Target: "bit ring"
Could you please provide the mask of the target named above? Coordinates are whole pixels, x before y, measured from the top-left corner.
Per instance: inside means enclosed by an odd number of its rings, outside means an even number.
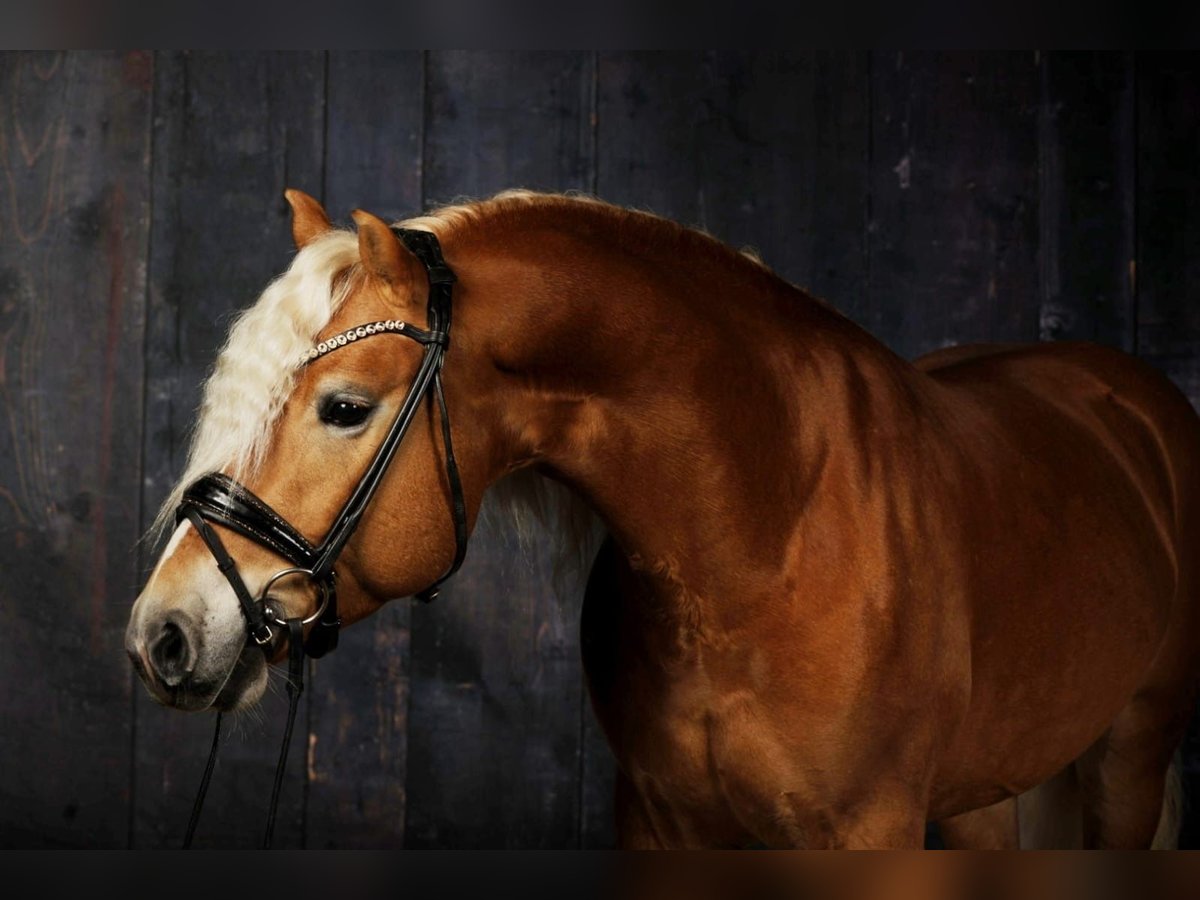
[[[272,611],[267,601],[268,592],[275,582],[289,575],[303,575],[312,580],[313,570],[299,567],[292,567],[281,570],[270,577],[261,590],[260,599],[264,609],[268,614]],[[317,620],[324,612],[328,605],[330,596],[330,588],[323,582],[319,582],[318,586],[321,592],[321,601],[316,611],[302,620],[301,625],[307,625]],[[269,615],[269,619],[276,624],[286,627],[287,621],[276,615]]]

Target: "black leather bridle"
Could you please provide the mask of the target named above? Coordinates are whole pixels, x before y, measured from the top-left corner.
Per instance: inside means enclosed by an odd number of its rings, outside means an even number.
[[[393,319],[359,325],[319,343],[298,363],[303,366],[349,344],[379,335],[402,335],[425,346],[419,369],[387,433],[365,471],[323,539],[315,546],[284,518],[237,481],[221,473],[209,473],[187,487],[176,513],[177,522],[185,519],[193,525],[235,593],[246,620],[248,639],[268,651],[274,640],[273,625],[287,628],[289,643],[289,713],[270,804],[264,847],[271,845],[277,804],[299,697],[303,689],[303,656],[321,657],[336,648],[339,630],[335,564],[366,510],[426,396],[432,394],[440,416],[456,548],[454,558],[443,576],[415,596],[427,603],[437,596],[439,585],[457,571],[465,556],[467,540],[466,509],[440,373],[449,344],[452,288],[456,278],[444,260],[437,238],[429,232],[392,228],[396,235],[427,269],[429,288],[427,329]],[[249,591],[211,522],[223,526],[268,548],[291,564],[268,578],[256,599]],[[317,586],[321,598],[316,611],[307,617],[286,617],[268,594],[275,582],[294,576],[307,578]],[[219,712],[212,747],[183,846],[190,846],[213,769],[220,738],[221,717]],[[303,627],[312,624],[308,637],[303,638]]]

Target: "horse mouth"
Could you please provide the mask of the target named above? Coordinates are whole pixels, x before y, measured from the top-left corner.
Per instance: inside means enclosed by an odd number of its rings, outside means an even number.
[[[222,685],[218,685],[210,705],[216,710],[226,712],[244,708],[257,702],[264,691],[267,673],[267,661],[261,649],[257,646],[247,645],[238,656],[228,676]]]
[[[140,659],[134,657],[134,666],[153,699],[164,706],[179,710],[196,712],[208,710],[227,712],[245,708],[257,702],[265,688],[267,662],[262,652],[257,646],[246,646],[241,650],[226,676],[211,679],[195,678],[177,686],[167,685],[150,674]]]

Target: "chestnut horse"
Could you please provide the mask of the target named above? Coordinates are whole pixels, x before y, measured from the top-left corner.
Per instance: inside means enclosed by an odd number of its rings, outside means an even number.
[[[1058,777],[1077,786],[1076,822],[1087,847],[1147,847],[1172,841],[1166,776],[1191,714],[1197,679],[1200,418],[1168,378],[1131,356],[1087,343],[965,346],[906,362],[834,309],[711,237],[660,218],[583,198],[512,192],[403,223],[435,234],[458,281],[443,382],[470,527],[487,489],[506,475],[528,469],[563,485],[601,518],[609,534],[591,570],[582,623],[583,659],[595,711],[618,762],[617,821],[620,846],[921,847],[927,821],[937,821],[951,846],[1016,845],[1016,795]],[[168,522],[189,483],[213,470],[236,477],[314,543],[326,533],[389,427],[422,358],[417,343],[384,336],[297,364],[313,344],[366,321],[425,322],[428,272],[382,219],[356,210],[356,232],[334,228],[315,199],[289,190],[297,257],[234,326],[209,381],[187,471],[163,510]],[[152,695],[178,709],[234,709],[255,703],[284,647],[248,643],[242,608],[192,523],[178,526],[132,610],[127,645]],[[439,414],[425,402],[336,566],[343,624],[428,587],[446,571],[456,548]],[[282,566],[262,545],[216,525],[252,594]],[[289,578],[270,594],[291,616],[309,615],[319,600],[314,586]]]

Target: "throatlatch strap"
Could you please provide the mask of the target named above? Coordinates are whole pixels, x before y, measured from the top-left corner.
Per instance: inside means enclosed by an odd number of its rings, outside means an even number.
[[[452,516],[456,544],[455,555],[449,568],[433,585],[416,595],[417,599],[426,603],[431,602],[438,596],[440,585],[457,571],[464,560],[468,542],[466,509],[459,471],[453,449],[448,411],[441,379],[440,365],[434,375],[433,384],[441,421],[441,430],[446,458],[446,468],[449,485],[451,490]]]
[[[448,578],[458,570],[464,560],[468,541],[466,508],[459,470],[453,449],[449,416],[442,383],[440,366],[435,376],[435,389],[441,420],[441,427],[446,457],[447,476],[451,490],[456,547],[454,560],[442,580]]]

